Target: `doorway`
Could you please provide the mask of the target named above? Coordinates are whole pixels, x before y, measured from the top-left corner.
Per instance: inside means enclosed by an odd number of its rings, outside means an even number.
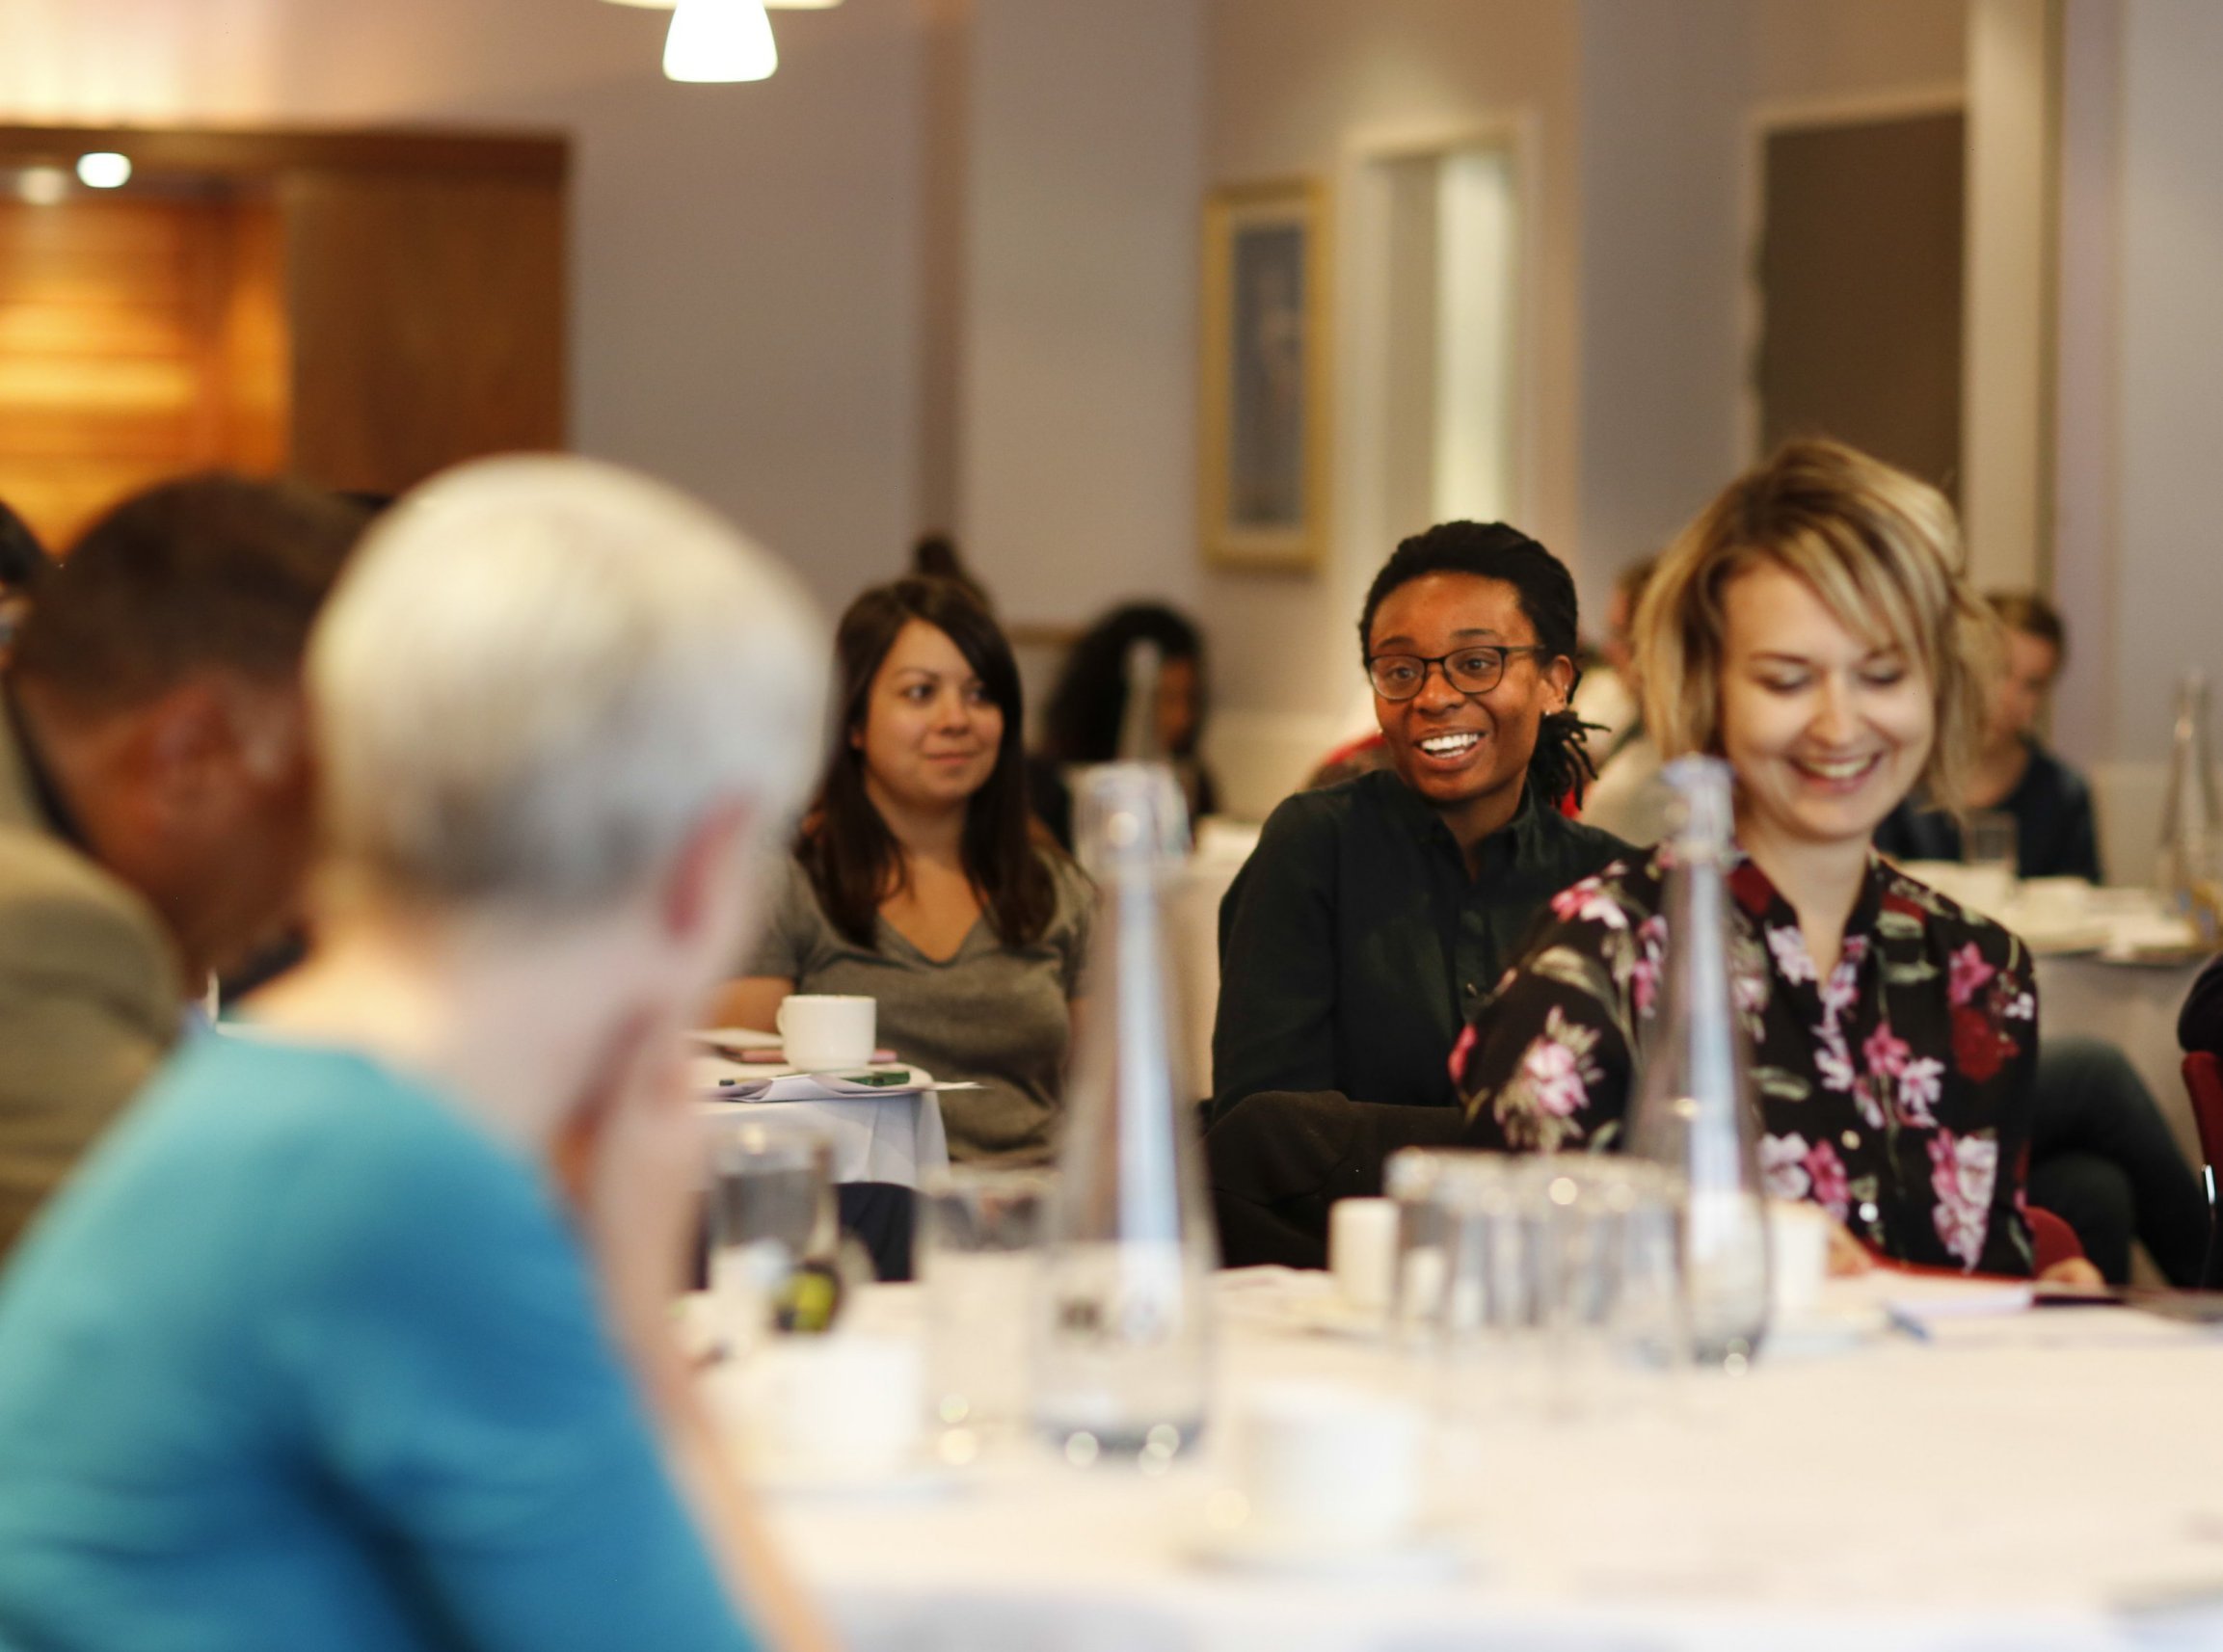
[[[1760,129],[1761,223],[1756,271],[1760,332],[1754,374],[1758,454],[1794,436],[1822,433],[1850,442],[1936,485],[1957,501],[1961,464],[1966,116],[1954,109],[1781,120]]]

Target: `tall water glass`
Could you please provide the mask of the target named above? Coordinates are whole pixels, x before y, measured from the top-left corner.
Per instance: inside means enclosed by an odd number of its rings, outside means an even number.
[[[831,1138],[804,1120],[748,1118],[717,1124],[710,1150],[710,1279],[712,1297],[727,1332],[744,1352],[774,1327],[778,1310],[798,1269],[809,1261],[831,1262],[839,1239],[839,1217],[833,1189]]]
[[[926,1299],[929,1388],[934,1413],[946,1426],[977,1429],[1009,1425],[1024,1418],[1029,1397],[1029,1326],[1040,1280],[1045,1218],[1054,1177],[1048,1172],[954,1167],[930,1175],[920,1186],[916,1258]]]

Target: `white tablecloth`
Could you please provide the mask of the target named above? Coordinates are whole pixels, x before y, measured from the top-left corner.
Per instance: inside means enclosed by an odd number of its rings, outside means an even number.
[[[705,1112],[718,1118],[766,1115],[806,1120],[823,1131],[834,1143],[834,1180],[838,1183],[875,1182],[918,1186],[922,1174],[950,1164],[945,1127],[935,1092],[913,1091],[884,1096],[803,1102],[704,1103]]]
[[[2181,1074],[2182,1055],[2176,1037],[2177,1017],[2202,966],[2199,962],[2172,965],[2108,964],[2093,954],[2039,958],[2038,967],[2041,1040],[2083,1035],[2107,1041],[2122,1050],[2156,1099],[2190,1164],[2203,1162],[2196,1129]]]
[[[770,1504],[775,1530],[857,1652],[1454,1652],[1454,1648],[1788,1649],[2081,1652],[2091,1648],[2223,1643],[2223,1340],[2118,1310],[2043,1310],[1922,1346],[1893,1337],[1829,1358],[1763,1360],[1754,1374],[1611,1418],[1554,1423],[1471,1380],[1456,1408],[1438,1402],[1431,1452],[1433,1519],[1474,1558],[1463,1580],[1420,1584],[1229,1576],[1190,1558],[1185,1547],[1220,1478],[1226,1427],[1217,1426],[1200,1461],[1152,1480],[1124,1465],[1077,1471],[1018,1441],[939,1495],[790,1496]],[[1221,1399],[1263,1377],[1302,1373],[1422,1393],[1415,1368],[1379,1348],[1228,1317],[1221,1340]],[[865,1311],[882,1329],[917,1323],[916,1287],[876,1292]]]

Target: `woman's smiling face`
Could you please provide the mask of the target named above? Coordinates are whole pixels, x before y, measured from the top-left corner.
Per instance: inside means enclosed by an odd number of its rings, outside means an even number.
[[[1937,727],[1932,686],[1923,669],[1897,648],[1849,631],[1807,582],[1778,564],[1762,562],[1736,575],[1726,587],[1719,730],[1723,753],[1736,771],[1740,788],[1739,830],[1749,842],[1756,837],[1787,843],[1865,845],[1879,823],[1911,789],[1928,759]]]
[[[1487,691],[1470,694],[1454,687],[1440,665],[1430,665],[1417,694],[1398,702],[1375,694],[1375,712],[1396,770],[1406,784],[1439,810],[1455,816],[1466,813],[1511,818],[1545,714],[1566,706],[1573,665],[1564,657],[1545,660],[1526,653],[1508,655],[1501,679]],[[1433,573],[1408,581],[1382,598],[1367,638],[1369,657],[1395,653],[1432,659],[1472,647],[1534,648],[1540,640],[1513,583],[1461,573]]]

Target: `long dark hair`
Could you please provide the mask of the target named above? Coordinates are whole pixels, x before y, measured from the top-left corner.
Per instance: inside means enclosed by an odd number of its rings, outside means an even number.
[[[1432,573],[1460,573],[1502,581],[1512,587],[1541,646],[1567,659],[1575,671],[1568,693],[1581,679],[1577,653],[1578,600],[1572,576],[1563,563],[1537,541],[1505,523],[1443,522],[1401,542],[1377,575],[1368,591],[1358,627],[1362,660],[1371,647],[1371,626],[1383,600],[1400,587]],[[1584,742],[1586,725],[1570,707],[1543,715],[1527,769],[1527,782],[1547,808],[1571,793],[1579,804],[1585,784],[1596,775]]]
[[[967,802],[961,845],[965,872],[979,894],[991,927],[1004,945],[1023,945],[1038,938],[1054,917],[1057,891],[1031,825],[1023,762],[1023,702],[1018,671],[1008,642],[980,602],[963,587],[948,579],[908,577],[863,592],[843,615],[835,639],[841,699],[836,749],[817,801],[806,821],[795,850],[832,924],[853,943],[872,947],[879,906],[907,877],[899,846],[865,789],[864,757],[850,738],[865,726],[872,684],[898,633],[914,619],[934,626],[951,638],[1004,718],[996,762],[986,782]]]
[[[1155,643],[1164,661],[1190,660],[1198,664],[1198,713],[1181,749],[1168,755],[1191,757],[1202,729],[1202,639],[1195,626],[1172,608],[1153,603],[1133,603],[1114,609],[1093,625],[1072,648],[1045,710],[1044,746],[1050,756],[1065,763],[1110,762],[1115,756],[1126,709],[1128,651],[1136,641]]]

